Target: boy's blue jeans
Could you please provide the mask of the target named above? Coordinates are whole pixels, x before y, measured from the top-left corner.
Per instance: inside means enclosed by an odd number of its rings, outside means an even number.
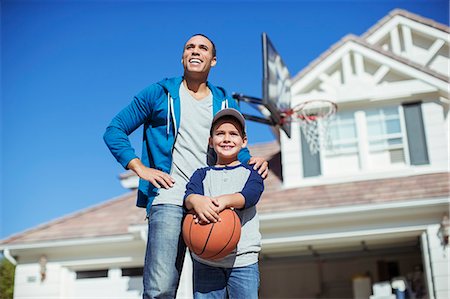
[[[206,298],[211,299],[216,298],[221,299],[225,298],[236,299],[258,299],[259,277],[259,270],[258,263],[243,267],[235,268],[226,268],[212,267],[193,260],[194,284],[194,299],[201,299]]]
[[[179,283],[186,250],[186,247],[181,234],[182,222],[184,214],[184,210],[182,206],[168,205],[154,205],[150,210],[148,222],[148,235],[143,277],[144,292],[143,299],[156,298],[175,298]]]

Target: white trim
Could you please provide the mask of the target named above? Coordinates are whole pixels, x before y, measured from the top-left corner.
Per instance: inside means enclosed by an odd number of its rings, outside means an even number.
[[[405,163],[407,165],[411,165],[409,149],[409,144],[408,135],[406,129],[406,124],[403,105],[399,105],[399,118],[402,135],[402,140],[404,153]],[[427,144],[427,148],[428,150],[428,146]]]
[[[368,140],[367,127],[366,114],[364,110],[359,110],[354,112],[354,117],[357,135],[357,141],[359,165],[361,171],[368,171],[371,167],[370,163],[369,154],[369,144]]]
[[[79,238],[67,240],[56,240],[36,242],[31,243],[7,244],[1,245],[0,249],[4,248],[5,249],[15,250],[20,249],[30,249],[52,247],[52,248],[59,247],[66,247],[78,245],[91,245],[109,243],[125,242],[135,240],[135,236],[128,234],[127,235],[109,236],[101,236],[86,238]]]
[[[17,265],[17,261],[15,260],[13,256],[11,256],[10,252],[11,251],[7,248],[3,250],[3,255],[8,261],[14,265]]]
[[[397,202],[374,204],[355,205],[340,207],[326,208],[303,211],[276,212],[272,212],[268,214],[260,213],[259,216],[260,221],[271,221],[281,219],[297,218],[308,217],[323,216],[343,214],[358,213],[370,211],[371,212],[394,209],[410,209],[416,207],[421,207],[450,204],[450,198],[438,198],[434,199],[413,200]]]
[[[445,43],[443,40],[439,39],[437,39],[428,50],[427,54],[423,61],[424,65],[428,65],[429,63],[435,56],[438,52],[445,44]]]
[[[389,34],[391,43],[392,50],[394,54],[400,55],[401,53],[400,39],[399,36],[398,28],[396,25],[390,32]]]
[[[354,41],[348,41],[344,44],[319,64],[312,69],[301,78],[294,82],[292,86],[291,91],[294,99],[303,94],[304,89],[314,82],[322,73],[326,73],[327,71],[338,63],[349,53],[353,52],[362,55],[362,56],[387,67],[392,71],[398,72],[410,78],[414,78],[415,82],[423,81],[420,87],[417,91],[408,87],[409,91],[409,95],[401,95],[404,96],[409,96],[415,93],[422,93],[438,91],[447,93],[448,89],[448,82],[435,77],[403,62],[395,59],[377,51],[359,44]],[[341,103],[349,101],[349,99],[336,97],[336,102]],[[387,68],[380,68],[380,74],[384,73]],[[392,98],[392,95],[386,95],[385,98]],[[423,86],[427,86],[430,85],[425,91]],[[363,95],[363,99],[367,98],[367,95]]]
[[[383,179],[398,178],[429,174],[441,173],[448,172],[446,165],[438,166],[422,165],[418,166],[406,165],[404,167],[397,169],[392,169],[388,171],[384,170],[375,170],[346,175],[341,175],[333,177],[328,176],[308,177],[298,181],[298,184],[289,185],[289,188],[294,188],[310,186],[316,186],[342,183],[357,182],[362,181]]]
[[[378,229],[361,230],[357,231],[354,230],[345,232],[329,233],[321,234],[315,233],[311,235],[297,236],[283,237],[279,237],[262,239],[262,245],[281,244],[302,242],[307,241],[333,240],[347,238],[353,239],[361,237],[367,238],[369,236],[383,235],[403,233],[408,233],[421,232],[426,231],[428,225],[421,225],[417,226],[412,226],[392,228]]]
[[[105,264],[111,266],[109,265],[116,264],[121,264],[128,263],[133,261],[133,257],[118,257],[114,258],[101,258],[95,259],[81,260],[79,259],[71,261],[65,261],[59,262],[60,265],[64,267],[75,267],[79,268],[81,266],[100,265]]]
[[[403,24],[400,25],[402,31],[403,39],[404,43],[403,43],[405,51],[405,54],[408,56],[413,54],[411,52],[413,48],[412,35],[411,28]]]
[[[137,189],[139,185],[139,177],[136,175],[131,175],[131,176],[124,178],[120,179],[120,182],[123,188],[134,190],[132,189]]]
[[[428,25],[411,20],[403,16],[396,15],[390,20],[379,28],[373,33],[365,39],[370,43],[373,44],[377,43],[387,35],[392,28],[401,25],[406,26],[420,33],[430,37],[439,38],[446,40],[448,34],[438,29],[434,29],[434,28]]]
[[[128,232],[136,234],[138,234],[140,239],[144,241],[144,243],[147,243],[147,239],[148,233],[147,235],[148,228],[147,230],[147,225],[143,224],[137,224],[135,225],[130,225],[128,228]]]
[[[423,263],[424,267],[423,269],[425,273],[426,277],[426,282],[429,299],[434,299],[434,286],[432,276],[431,262],[430,258],[429,245],[428,241],[427,232],[423,232],[421,235],[421,239]]]

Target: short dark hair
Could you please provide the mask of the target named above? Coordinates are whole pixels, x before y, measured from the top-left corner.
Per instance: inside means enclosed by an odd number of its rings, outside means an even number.
[[[207,39],[211,42],[212,46],[212,51],[213,57],[216,57],[216,47],[213,41],[207,36],[204,34],[198,33],[196,34],[192,34],[194,35],[190,36],[188,40],[195,36],[201,36]]]

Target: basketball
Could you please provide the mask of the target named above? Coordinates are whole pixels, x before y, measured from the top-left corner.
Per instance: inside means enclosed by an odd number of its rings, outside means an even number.
[[[182,230],[184,240],[190,251],[201,258],[209,260],[216,260],[224,257],[231,253],[236,248],[240,238],[241,230],[241,223],[237,214],[232,209],[225,209],[220,213],[221,221],[215,223],[203,224],[195,223],[194,214],[189,212],[184,219]]]

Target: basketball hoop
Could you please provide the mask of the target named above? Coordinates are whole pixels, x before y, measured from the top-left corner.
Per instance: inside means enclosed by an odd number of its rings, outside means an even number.
[[[333,115],[337,112],[337,104],[328,100],[310,100],[301,103],[288,110],[284,111],[281,115],[282,117],[282,123],[289,122],[298,122],[300,125],[306,139],[309,145],[309,148],[312,154],[315,154],[322,149],[329,148],[331,144],[328,128]]]

